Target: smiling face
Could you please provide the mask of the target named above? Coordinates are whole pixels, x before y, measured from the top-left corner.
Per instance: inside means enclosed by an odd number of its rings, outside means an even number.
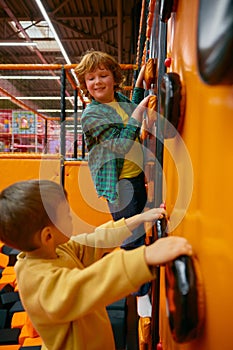
[[[114,99],[114,89],[115,83],[113,75],[111,71],[107,69],[103,66],[100,66],[100,67],[93,71],[85,74],[85,81],[87,89],[92,97],[98,102],[101,103],[108,103],[113,101]]]

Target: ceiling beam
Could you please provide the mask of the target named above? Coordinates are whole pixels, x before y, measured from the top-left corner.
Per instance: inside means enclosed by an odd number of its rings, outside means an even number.
[[[75,15],[64,15],[54,16],[53,12],[48,12],[48,15],[49,13],[51,17],[56,18],[56,20],[65,20],[63,21],[70,20],[78,20],[82,19],[84,20],[101,19],[99,18],[106,20],[116,20],[117,22],[117,13],[105,14],[92,13]],[[19,16],[18,19],[20,21],[28,21],[28,17],[23,16]],[[40,21],[41,19],[41,17],[35,16],[30,19],[33,21]],[[0,21],[6,20],[6,17],[4,16],[0,16]],[[128,15],[123,15],[124,19],[127,19],[131,17]]]

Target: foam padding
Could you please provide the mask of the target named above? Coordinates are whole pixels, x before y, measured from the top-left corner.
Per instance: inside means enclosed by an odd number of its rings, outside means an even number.
[[[12,329],[13,328],[6,328],[4,329],[0,329],[0,345],[5,345],[18,344],[18,341],[20,333],[20,329],[16,328]]]
[[[7,310],[5,309],[0,309],[0,329],[3,329],[4,328],[6,324],[7,314]]]

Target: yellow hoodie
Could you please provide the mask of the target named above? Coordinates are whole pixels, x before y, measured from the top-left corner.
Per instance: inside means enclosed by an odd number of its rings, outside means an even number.
[[[15,267],[21,300],[35,328],[43,340],[42,350],[110,350],[115,349],[114,339],[110,322],[105,307],[115,301],[135,291],[144,283],[154,278],[144,259],[144,246],[134,250],[128,251],[119,249],[103,257],[106,253],[111,251],[131,234],[123,219],[116,222],[111,221],[97,228],[94,233],[74,236],[66,244],[60,245],[57,249],[57,259],[47,259],[27,258],[23,252],[19,254]]]

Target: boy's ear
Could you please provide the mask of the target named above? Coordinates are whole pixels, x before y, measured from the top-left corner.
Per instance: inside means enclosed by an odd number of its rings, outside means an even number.
[[[43,245],[47,245],[52,238],[52,235],[51,230],[49,226],[46,226],[42,229],[41,234],[41,241]]]

